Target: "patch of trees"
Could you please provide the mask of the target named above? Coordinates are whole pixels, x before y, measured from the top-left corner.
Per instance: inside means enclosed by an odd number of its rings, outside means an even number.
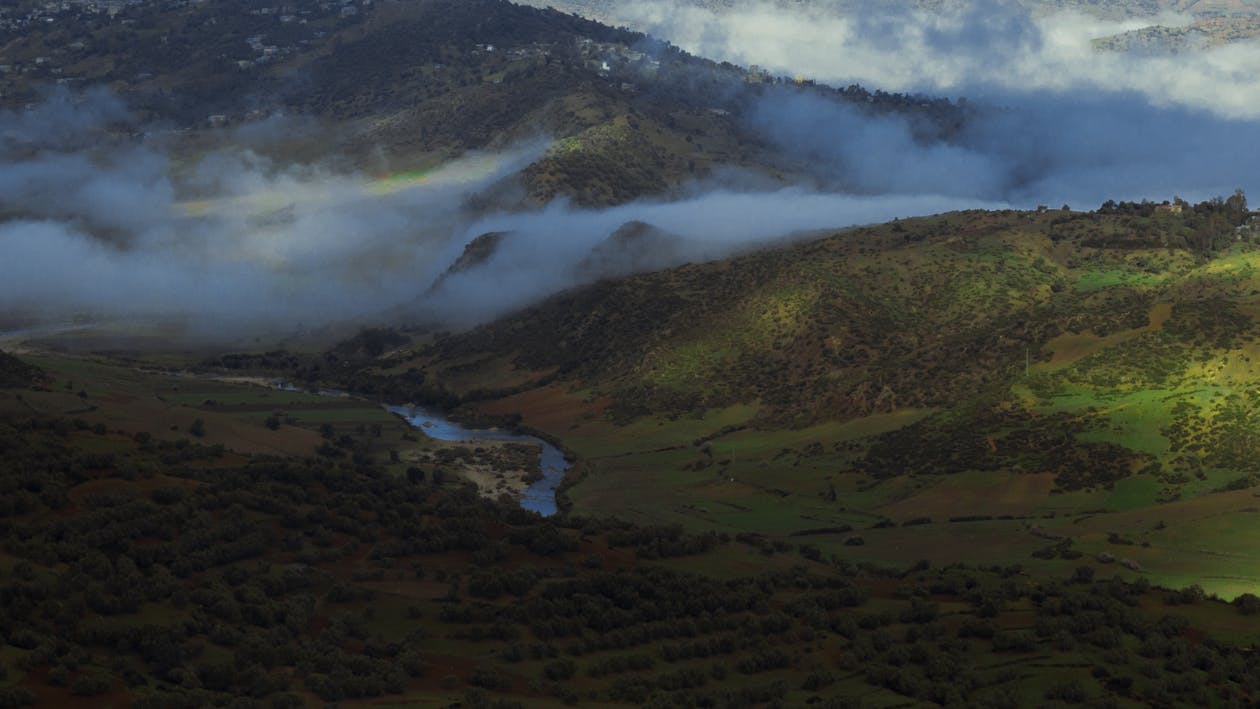
[[[204,367],[237,370],[272,372],[287,372],[301,367],[303,363],[303,357],[284,350],[274,350],[263,353],[231,353],[205,359],[200,364]]]
[[[46,379],[46,375],[39,368],[5,352],[0,351],[0,388],[7,388],[28,387],[35,383]]]
[[[1162,217],[1175,223],[1178,228],[1176,235],[1181,245],[1194,251],[1205,253],[1216,251],[1234,241],[1236,237],[1234,229],[1245,224],[1251,216],[1244,191],[1240,189],[1227,198],[1219,196],[1192,205],[1178,197],[1171,203],[1156,204],[1148,201],[1139,202],[1118,202],[1111,200],[1104,202],[1097,211],[1104,215],[1122,215],[1146,218]],[[1161,233],[1158,223],[1147,221],[1145,230],[1153,236]]]
[[[1108,485],[1131,474],[1133,463],[1142,458],[1141,454],[1109,442],[1082,443],[1076,436],[1088,426],[1077,417],[1062,414],[1033,417],[1025,413],[1001,412],[995,407],[972,404],[924,419],[909,426],[877,436],[863,458],[857,462],[857,469],[879,478],[907,475],[945,475],[974,470],[1020,470],[1056,473],[1056,487],[1066,490]]]
[[[1157,611],[1148,586],[1075,575],[1067,582],[1029,580],[1017,569],[930,568],[926,563],[899,574],[899,590],[871,608],[875,570],[835,560],[723,580],[640,562],[615,571],[581,561],[612,540],[644,559],[669,548],[704,550],[723,540],[667,527],[639,529],[622,522],[570,517],[544,520],[523,510],[498,508],[467,488],[448,489],[388,474],[367,462],[258,458],[230,467],[217,460],[162,464],[152,442],[130,441],[105,462],[77,446],[97,434],[53,421],[0,422],[0,499],[15,501],[0,522],[0,545],[15,562],[0,578],[0,637],[28,689],[0,695],[0,703],[14,706],[71,693],[122,692],[135,706],[301,705],[294,692],[310,691],[329,703],[405,693],[414,678],[470,691],[478,706],[507,705],[528,684],[554,697],[686,706],[731,706],[782,700],[805,680],[810,692],[830,693],[832,673],[853,670],[862,681],[922,701],[978,705],[1002,693],[1031,668],[1024,656],[1086,658],[1107,671],[1080,683],[1086,695],[1197,701],[1204,690],[1227,701],[1260,690],[1260,660],[1216,640],[1193,643],[1186,619]],[[468,671],[439,676],[451,639],[482,663]],[[1018,603],[1036,614],[1030,630],[1010,630],[1005,608]],[[418,583],[443,584],[445,594],[396,595],[386,590]],[[1192,589],[1163,595],[1164,603],[1215,603]],[[1234,604],[1241,619],[1260,605],[1245,596]],[[1013,675],[986,668],[1017,665]]]
[[[712,531],[700,534],[686,534],[680,525],[661,526],[629,527],[610,530],[608,534],[608,543],[613,546],[628,546],[636,548],[640,558],[651,559],[705,554],[721,543],[720,535]]]

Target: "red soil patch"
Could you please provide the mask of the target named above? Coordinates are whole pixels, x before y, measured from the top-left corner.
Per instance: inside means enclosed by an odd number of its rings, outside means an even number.
[[[248,454],[290,455],[300,457],[310,457],[322,442],[317,431],[290,426],[283,426],[275,432],[262,426],[245,423],[230,416],[195,411],[181,430],[186,430],[194,418],[204,418],[207,435],[199,441],[204,444],[220,443],[232,450]]]
[[[954,516],[971,514],[1002,515],[1026,515],[1048,499],[1055,480],[1054,473],[1025,473],[1012,476],[994,485],[972,486],[956,485],[947,480],[905,499],[884,507],[881,511],[895,518],[909,518],[925,516],[941,521]]]
[[[601,398],[590,401],[568,393],[562,385],[551,385],[531,390],[482,405],[481,410],[488,414],[499,415],[520,414],[525,424],[541,430],[562,433],[581,421],[594,417],[601,417],[606,407],[614,403],[611,399]]]
[[[35,707],[53,707],[71,709],[108,709],[128,707],[132,705],[132,698],[129,691],[115,679],[111,691],[95,696],[86,697],[73,694],[69,688],[82,674],[72,673],[66,688],[50,687],[46,682],[50,668],[46,666],[28,672],[18,684],[36,695]]]
[[[151,478],[144,478],[133,480],[127,480],[115,477],[101,478],[87,481],[72,488],[67,492],[68,504],[54,513],[58,518],[70,518],[81,513],[83,500],[89,495],[114,493],[124,491],[133,491],[138,497],[144,497],[156,489],[164,487],[178,487],[189,489],[197,487],[201,483],[193,480],[158,475]],[[141,544],[146,540],[138,540]]]
[[[1188,628],[1183,632],[1183,636],[1190,645],[1201,645],[1207,637],[1203,631],[1193,628]]]
[[[590,542],[579,543],[576,555],[578,561],[584,560],[593,554],[600,555],[602,564],[601,568],[605,570],[626,570],[634,568],[639,564],[635,553],[623,549],[603,547]]]

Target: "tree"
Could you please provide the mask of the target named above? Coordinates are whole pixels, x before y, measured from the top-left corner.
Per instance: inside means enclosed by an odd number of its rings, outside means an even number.
[[[1244,615],[1254,615],[1260,612],[1260,598],[1251,593],[1244,593],[1238,597],[1233,601],[1233,605],[1237,608],[1238,612]]]
[[[1231,225],[1237,226],[1245,223],[1249,213],[1245,192],[1241,189],[1236,189],[1233,195],[1225,200],[1224,205],[1226,216]]]

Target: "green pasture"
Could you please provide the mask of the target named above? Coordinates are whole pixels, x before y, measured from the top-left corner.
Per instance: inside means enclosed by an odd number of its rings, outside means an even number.
[[[1152,287],[1162,284],[1165,278],[1157,274],[1134,270],[1114,268],[1083,271],[1078,274],[1073,286],[1079,292],[1089,292],[1118,287]]]
[[[424,435],[370,401],[279,390],[251,383],[168,375],[104,359],[47,354],[29,358],[52,376],[50,391],[24,394],[26,406],[42,413],[80,418],[90,425],[104,424],[109,431],[146,432],[161,440],[188,439],[192,422],[202,419],[206,435],[193,441],[208,444],[222,443],[229,449],[311,455],[319,444],[314,432],[329,423],[337,435],[350,434],[368,441],[373,453],[382,458],[390,451],[423,445]],[[107,453],[121,444],[117,440],[93,436],[85,439],[85,446]],[[265,423],[272,414],[279,413],[284,424],[277,430],[270,430]],[[380,427],[380,437],[370,435],[374,427]]]
[[[706,410],[702,416],[680,416],[675,419],[644,417],[621,427],[602,420],[583,422],[577,429],[553,432],[562,437],[566,445],[583,457],[595,461],[639,454],[667,448],[685,448],[697,454],[693,446],[695,441],[716,435],[724,428],[744,425],[756,414],[756,407],[751,405],[738,405],[725,408]]]
[[[287,391],[249,384],[237,384],[204,380],[180,380],[179,389],[163,396],[167,400],[183,406],[198,407],[210,405],[220,407],[325,407],[339,400],[311,393]]]
[[[816,443],[829,451],[835,443],[853,440],[879,434],[909,425],[931,414],[931,409],[906,409],[884,414],[874,414],[866,417],[839,422],[830,421],[799,429],[773,430],[741,430],[713,439],[712,446],[715,457],[736,456],[740,458],[763,459],[777,454],[784,450],[802,449]]]

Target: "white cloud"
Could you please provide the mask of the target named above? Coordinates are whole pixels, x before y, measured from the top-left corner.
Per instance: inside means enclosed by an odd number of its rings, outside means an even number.
[[[1260,42],[1240,42],[1200,52],[1159,57],[1095,51],[1091,40],[1155,23],[1178,27],[1191,21],[1189,17],[1171,14],[1137,20],[1111,21],[1073,12],[1035,16],[1018,3],[998,0],[975,0],[947,6],[943,12],[931,12],[908,3],[875,1],[862,3],[859,10],[815,3],[787,4],[763,0],[742,0],[716,10],[665,0],[619,3],[609,10],[615,20],[671,41],[693,54],[745,65],[756,64],[789,76],[800,74],[829,84],[844,85],[855,82],[886,90],[951,96],[1052,90],[1066,93],[1074,90],[1132,92],[1154,104],[1205,108],[1229,117],[1260,117]]]
[[[57,99],[41,109],[53,125],[72,128],[41,133],[24,115],[0,115],[0,130],[17,148],[0,156],[0,207],[9,219],[0,223],[0,312],[11,317],[28,314],[214,318],[245,326],[327,323],[369,316],[416,300],[445,265],[436,259],[472,217],[464,211],[466,198],[517,172],[541,153],[542,143],[494,155],[469,155],[421,179],[386,186],[359,175],[333,174],[314,166],[276,166],[248,151],[214,154],[193,169],[186,189],[174,182],[170,163],[163,154],[132,144],[94,150],[83,148],[100,124],[92,119],[114,103],[103,94],[80,101]],[[195,191],[202,201],[181,201],[181,191]]]
[[[681,239],[672,258],[674,264],[709,260],[784,241],[792,235],[864,224],[881,223],[899,217],[933,214],[962,209],[996,209],[1007,205],[986,200],[925,195],[883,195],[861,196],[819,192],[797,187],[773,191],[747,192],[713,188],[688,199],[670,202],[643,201],[601,210],[577,209],[559,202],[537,213],[491,216],[472,224],[457,242],[462,244],[485,232],[510,232],[486,263],[450,278],[424,303],[430,312],[465,323],[504,314],[581,281],[581,262],[595,247],[628,222],[641,220]]]

